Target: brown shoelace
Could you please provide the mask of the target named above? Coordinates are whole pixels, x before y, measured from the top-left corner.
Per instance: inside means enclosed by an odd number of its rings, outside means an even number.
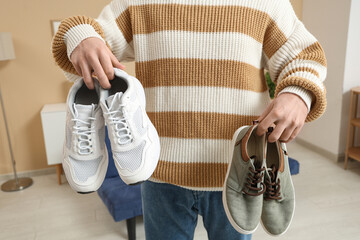
[[[281,199],[280,194],[280,180],[279,178],[277,182],[276,180],[277,174],[278,173],[278,169],[276,169],[275,165],[272,165],[271,168],[270,172],[269,170],[270,180],[266,179],[265,181],[266,185],[266,191],[264,199],[267,200],[279,200]]]
[[[266,188],[263,182],[263,178],[265,169],[265,167],[257,169],[258,168],[249,167],[249,171],[247,179],[247,183],[245,183],[245,186],[242,191],[246,194],[252,196],[258,196],[264,193],[266,189]],[[258,185],[260,182],[260,187],[258,187]],[[248,191],[245,189],[246,187],[248,190]],[[252,191],[254,192],[249,192]]]

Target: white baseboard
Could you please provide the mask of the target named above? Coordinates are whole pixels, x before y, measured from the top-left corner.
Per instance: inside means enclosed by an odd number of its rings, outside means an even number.
[[[339,154],[335,154],[327,150],[317,146],[312,143],[302,139],[298,138],[297,137],[295,141],[299,144],[318,153],[331,160],[335,162],[340,162],[344,161],[345,157],[345,154],[343,153]]]
[[[17,176],[20,177],[31,177],[44,175],[57,173],[56,172],[56,169],[54,165],[54,167],[44,168],[46,169],[33,170],[29,171],[17,172]],[[6,180],[14,179],[14,173],[9,173],[7,174],[0,174],[0,181],[8,181]]]

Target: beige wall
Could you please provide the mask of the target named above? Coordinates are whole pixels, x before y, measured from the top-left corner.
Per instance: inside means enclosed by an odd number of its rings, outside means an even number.
[[[62,73],[55,65],[50,52],[51,34],[50,20],[59,19],[76,14],[98,16],[100,9],[110,0],[64,0],[60,1],[38,0],[18,0],[14,1],[0,0],[0,31],[12,33],[16,56],[15,60],[0,63],[0,84],[3,95],[15,158],[17,162],[17,170],[22,171],[46,168],[47,164],[40,116],[40,111],[44,104],[64,102],[70,85],[65,81]],[[11,173],[12,170],[4,125],[2,114],[0,115],[0,173]]]
[[[64,78],[62,72],[55,66],[50,52],[51,34],[50,20],[62,19],[72,15],[80,14],[97,17],[100,11],[110,0],[64,0],[60,1],[38,0],[18,0],[14,1],[0,0],[0,31],[12,33],[16,55],[16,59],[6,62],[0,62],[0,84],[3,95],[14,153],[18,172],[47,168],[47,164],[40,115],[41,108],[46,104],[65,102],[67,93],[70,85]],[[0,174],[12,173],[12,169],[2,114],[0,120]],[[292,0],[293,6],[299,17],[301,17],[302,7],[302,0]],[[127,69],[130,74],[134,74],[134,64],[128,62]]]
[[[327,107],[326,111],[322,117],[313,123],[306,124],[298,138],[305,142],[310,143],[321,151],[326,153],[332,159],[337,161],[343,159],[346,145],[350,98],[350,88],[359,86],[360,82],[358,76],[358,59],[360,35],[359,29],[360,23],[359,13],[360,9],[360,5],[358,0],[319,0],[315,1],[311,0],[304,0],[304,11],[303,18],[305,24],[322,45],[326,54],[328,66],[327,78],[324,83],[327,91]],[[322,9],[321,19],[317,9]],[[360,137],[358,133],[356,137]]]
[[[300,20],[301,18],[302,20],[303,4],[303,0],[290,0],[290,2],[291,2],[296,13]]]

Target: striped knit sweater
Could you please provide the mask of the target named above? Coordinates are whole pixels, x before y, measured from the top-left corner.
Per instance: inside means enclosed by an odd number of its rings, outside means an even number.
[[[158,131],[161,141],[161,149],[160,160],[151,180],[169,183],[195,190],[221,190],[230,158],[231,140],[236,129],[257,119],[271,101],[264,75],[264,69],[269,72],[276,85],[275,97],[284,92],[291,92],[301,97],[310,109],[305,122],[315,121],[324,111],[326,106],[325,89],[323,82],[326,76],[326,61],[322,47],[297,18],[288,0],[115,0],[105,7],[98,18],[75,16],[63,20],[53,40],[53,55],[58,66],[63,69],[67,78],[72,81],[78,78],[77,73],[69,60],[72,52],[81,41],[90,37],[97,37],[104,41],[120,62],[135,61],[136,75],[145,89],[147,104],[146,111]]]

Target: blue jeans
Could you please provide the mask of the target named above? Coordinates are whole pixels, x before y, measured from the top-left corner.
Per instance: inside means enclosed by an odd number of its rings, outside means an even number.
[[[228,220],[225,213],[222,202],[222,192],[196,191],[185,189],[171,184],[161,183],[156,183],[149,181],[143,182],[141,188],[143,207],[143,214],[146,238],[148,240],[188,240],[193,239],[199,213],[203,218],[204,225],[208,234],[208,239],[213,240],[250,240],[252,235],[244,235],[237,232],[232,226]]]

